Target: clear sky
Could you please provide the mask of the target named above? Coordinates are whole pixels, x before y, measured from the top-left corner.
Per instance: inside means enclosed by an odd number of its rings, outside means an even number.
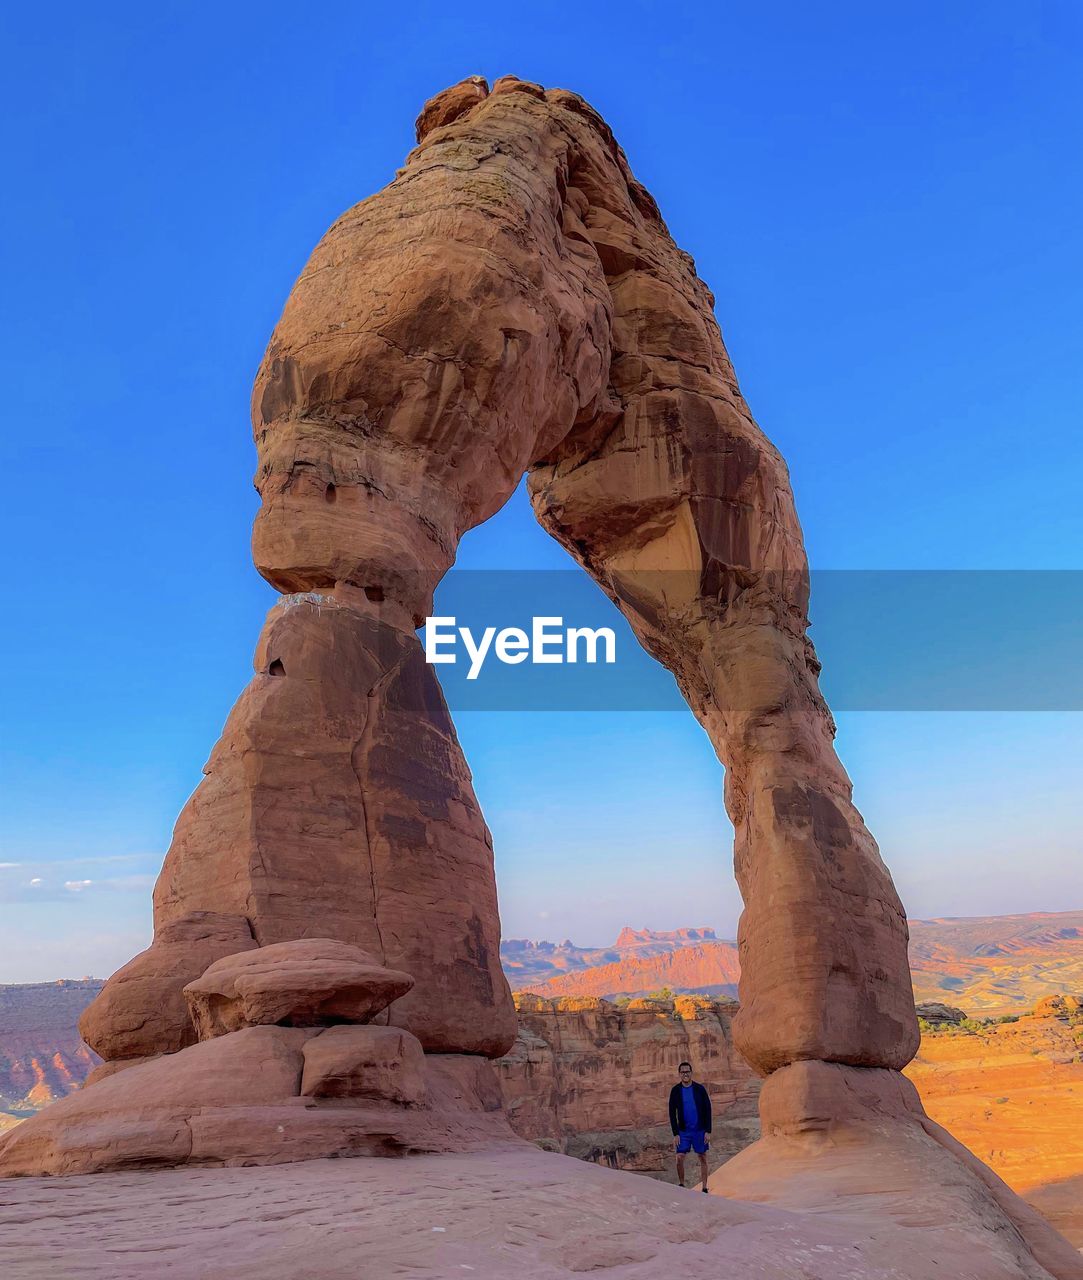
[[[0,30],[6,51],[2,223],[5,618],[0,638],[3,684],[0,982],[107,973],[149,940],[149,892],[175,820],[247,675],[260,622],[274,595],[251,568],[247,539],[256,504],[247,401],[256,366],[289,288],[315,242],[340,211],[388,182],[413,142],[412,122],[426,97],[465,75],[509,73],[582,92],[604,115],[717,298],[722,327],[749,404],[788,459],[813,565],[830,569],[1083,569],[1081,374],[1083,11],[1073,0],[975,4],[732,3],[291,5],[264,3],[8,6]],[[457,718],[495,840],[505,934],[607,943],[621,925],[734,927],[738,908],[716,761],[689,714],[468,713]],[[839,747],[912,916],[1080,908],[1083,717],[1075,713],[841,713]],[[463,545],[466,566],[565,566],[520,496]]]

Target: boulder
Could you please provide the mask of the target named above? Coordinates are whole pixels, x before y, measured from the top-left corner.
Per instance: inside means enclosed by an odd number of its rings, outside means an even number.
[[[1066,994],[1044,997],[1035,1004],[1033,1011],[1033,1017],[1054,1017],[1066,1020],[1079,1013],[1083,1012],[1083,997]]]
[[[916,1004],[916,1015],[922,1020],[934,1026],[941,1026],[958,1025],[967,1020],[968,1015],[962,1010],[937,1001],[930,1001]]]
[[[374,1098],[409,1105],[420,1105],[425,1099],[425,1054],[417,1038],[397,1027],[371,1026],[334,1026],[306,1042],[300,1093],[305,1096]]]
[[[206,1040],[252,1026],[273,1025],[309,1027],[368,1022],[414,985],[410,975],[383,967],[372,955],[346,943],[319,938],[280,943],[225,957],[211,965],[201,977],[185,986],[183,993],[199,1040]]]

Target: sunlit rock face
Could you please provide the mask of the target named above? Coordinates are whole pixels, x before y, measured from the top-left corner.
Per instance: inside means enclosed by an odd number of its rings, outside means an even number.
[[[681,1060],[692,1061],[697,1078],[711,1094],[713,1117],[710,1162],[712,1169],[748,1145],[759,1133],[757,1110],[759,1079],[735,1049],[732,1032],[733,1002],[692,995],[666,999],[635,999],[616,1003],[594,997],[543,998],[524,992],[515,996],[520,1032],[509,1054],[495,1062],[510,1123],[517,1133],[550,1149],[613,1167],[646,1173],[671,1181],[677,1180],[667,1111],[668,1099]]]

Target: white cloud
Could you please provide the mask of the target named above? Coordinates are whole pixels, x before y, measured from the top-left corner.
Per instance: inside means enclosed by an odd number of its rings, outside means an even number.
[[[149,897],[155,881],[155,873],[161,860],[158,855],[104,855],[63,859],[33,859],[20,862],[0,862],[0,903],[53,901],[70,903],[101,894]],[[92,877],[86,873],[96,867],[100,873]]]

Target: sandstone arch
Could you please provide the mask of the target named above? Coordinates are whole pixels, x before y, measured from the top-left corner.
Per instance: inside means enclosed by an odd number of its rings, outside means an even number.
[[[486,97],[474,81],[453,90],[418,122],[420,146],[394,184],[340,218],[318,247],[290,296],[259,375],[253,400],[263,503],[255,534],[256,563],[278,589],[376,596],[384,620],[396,604],[415,622],[431,608],[431,588],[452,562],[459,537],[503,504],[526,471],[537,516],[615,599],[645,645],[671,669],[727,768],[727,801],[737,832],[737,874],[744,896],[742,1050],[764,1072],[801,1058],[899,1068],[917,1047],[902,910],[832,748],[832,722],[816,687],[817,663],[805,635],[806,564],[784,462],[756,426],[740,393],[713,314],[713,298],[668,234],[653,201],[635,179],[606,125],[581,99],[506,78]]]
[[[285,1079],[303,1049],[304,1029],[249,1028],[199,1046],[180,991],[225,955],[311,938],[349,944],[415,982],[379,1019],[412,1034],[485,1109],[484,1084],[462,1084],[463,1056],[499,1056],[514,1039],[515,1015],[501,970],[492,846],[448,712],[415,633],[464,533],[496,512],[526,473],[536,515],[623,610],[643,645],[671,670],[723,762],[742,898],[740,1050],[769,1081],[765,1093],[766,1144],[740,1166],[736,1190],[800,1182],[805,1136],[846,1131],[879,1162],[898,1152],[891,1135],[904,1128],[915,1158],[995,1230],[1019,1231],[1057,1274],[1073,1273],[1052,1234],[926,1120],[898,1073],[918,1045],[902,908],[833,748],[833,722],[817,687],[818,662],[806,634],[807,565],[784,461],[750,417],[713,316],[713,300],[600,117],[579,97],[505,77],[491,88],[474,77],[433,98],[418,120],[418,146],[392,184],[344,214],[324,236],[290,295],[256,379],[252,407],[262,504],[252,542],[257,568],[284,596],[270,612],[256,651],[256,674],[234,708],[197,789],[182,813],[154,896],[156,943],[111,980],[82,1023],[87,1041],[117,1066],[163,1053],[237,1066],[221,1042],[273,1045]],[[0,1151],[0,1173],[108,1167],[122,1157],[62,1159],[42,1117]],[[286,1158],[254,1121],[201,1157]],[[369,1150],[360,1138],[336,1148],[325,1112],[313,1154]],[[126,1076],[160,1089],[175,1059],[161,1059]],[[177,1163],[193,1152],[192,1136],[154,1148],[158,1162]],[[107,1080],[57,1115],[78,1116],[110,1087]],[[772,1155],[771,1137],[788,1139],[783,1157]]]
[[[497,1054],[509,1045],[515,1020],[500,969],[491,845],[446,708],[414,633],[463,534],[502,506],[526,472],[537,517],[617,602],[645,646],[671,670],[727,769],[726,801],[737,833],[736,870],[743,896],[741,1051],[764,1073],[801,1058],[899,1069],[917,1047],[903,911],[838,762],[806,627],[807,568],[785,463],[750,417],[713,316],[713,299],[599,116],[577,96],[507,78],[492,89],[470,80],[435,98],[418,121],[419,146],[393,184],[344,214],[326,234],[292,290],[256,380],[252,403],[262,505],[253,535],[256,566],[284,595],[263,628],[253,681],[232,712],[202,784],[183,811],[155,895],[156,927],[170,931],[202,912],[230,918],[263,945],[319,934],[358,944],[417,977],[417,987],[388,1014],[431,1050]],[[124,994],[146,1000],[143,987],[114,982],[85,1020],[89,1041],[110,1057],[116,1020],[139,1020]],[[156,1052],[158,1041],[127,1035],[121,1057]],[[207,956],[198,953],[173,986],[202,972]],[[170,1047],[190,1035],[180,1006]]]

